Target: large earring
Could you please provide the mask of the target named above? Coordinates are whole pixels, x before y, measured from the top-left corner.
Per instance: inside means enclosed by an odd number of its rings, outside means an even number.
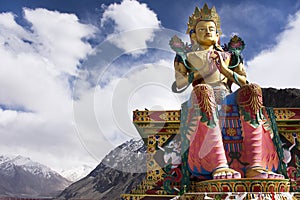
[[[193,28],[190,32],[190,39],[192,47],[192,50],[195,51],[199,49],[199,45],[197,41],[196,35],[194,30]]]
[[[219,45],[220,45],[220,36],[217,30],[216,35],[217,33],[217,39],[216,44]]]

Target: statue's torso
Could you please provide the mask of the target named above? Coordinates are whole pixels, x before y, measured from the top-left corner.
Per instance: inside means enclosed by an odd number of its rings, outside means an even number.
[[[227,80],[224,75],[220,73],[215,62],[212,58],[214,53],[214,51],[210,50],[200,50],[196,51],[190,52],[187,55],[187,59],[190,65],[192,65],[195,69],[199,71],[204,80],[202,82],[210,85],[220,85],[224,83],[227,83]],[[226,64],[228,64],[230,60],[230,54],[226,52],[219,52]]]

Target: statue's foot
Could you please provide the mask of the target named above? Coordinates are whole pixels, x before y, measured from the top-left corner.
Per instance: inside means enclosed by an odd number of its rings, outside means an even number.
[[[272,177],[276,179],[285,179],[284,175],[275,173],[271,171],[268,171],[270,179]]]
[[[268,171],[268,170],[261,167],[251,167],[246,170],[246,178],[256,178],[269,179],[267,178],[272,179],[284,179],[284,176],[280,174],[275,173],[271,171]]]
[[[241,174],[238,172],[232,169],[224,167],[225,168],[220,168],[215,170],[212,175],[213,177],[213,179],[234,179],[241,178]]]

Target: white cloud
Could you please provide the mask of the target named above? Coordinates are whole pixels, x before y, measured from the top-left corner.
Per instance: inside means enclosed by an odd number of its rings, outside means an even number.
[[[94,34],[95,28],[91,26],[79,23],[78,19],[75,15],[71,14],[63,14],[58,12],[50,11],[43,9],[39,9],[33,10],[25,9],[25,17],[28,21],[32,23],[32,29],[37,36],[39,40],[44,42],[42,44],[38,44],[38,48],[39,52],[41,52],[43,56],[50,60],[56,66],[57,70],[73,75],[77,75],[76,71],[76,67],[81,59],[84,59],[87,54],[91,52],[91,46],[86,43],[82,41],[83,38],[90,37]]]
[[[299,73],[299,65],[300,61],[299,50],[300,39],[299,35],[300,31],[300,11],[295,16],[291,17],[285,31],[280,34],[278,38],[278,44],[271,49],[266,50],[262,52],[256,57],[252,60],[247,63],[248,67],[249,66],[247,70],[249,79],[251,82],[255,82],[264,87],[289,88],[300,88]]]
[[[137,65],[131,62],[131,68],[126,70],[121,70],[121,74],[115,75],[113,74],[115,70],[125,68],[126,64],[122,65],[110,65],[107,70],[99,75],[105,77],[110,76],[109,81],[102,88],[98,85],[83,92],[80,101],[74,102],[74,115],[79,136],[85,147],[93,156],[99,160],[110,150],[114,148],[128,139],[140,137],[132,122],[132,112],[137,109],[142,110],[146,108],[150,110],[161,110],[180,109],[180,106],[186,97],[186,93],[179,95],[171,92],[171,85],[174,80],[174,71],[172,65],[172,60],[158,60],[154,63],[148,63]],[[102,81],[100,76],[99,82]]]
[[[6,126],[8,124],[13,122],[17,116],[17,112],[15,111],[8,110],[4,110],[0,109],[0,126]]]
[[[29,30],[22,27],[16,22],[12,13],[0,13],[0,53],[1,57],[0,80],[0,104],[5,105],[6,109],[0,109],[0,152],[12,154],[25,154],[33,159],[56,169],[67,167],[84,162],[90,162],[91,159],[84,150],[79,141],[74,130],[73,111],[70,85],[68,80],[72,76],[77,76],[78,72],[77,67],[82,59],[85,59],[88,54],[93,52],[91,46],[82,39],[91,37],[95,31],[94,27],[90,25],[81,24],[76,16],[72,14],[65,14],[44,9],[34,9],[36,10],[24,9],[24,19],[28,21],[31,25]]]
[[[115,3],[108,6],[103,14],[101,21],[102,26],[107,22],[111,20],[115,23],[114,30],[112,37],[118,37],[112,41],[116,46],[122,49],[126,52],[136,56],[146,52],[145,48],[147,47],[147,42],[152,41],[154,35],[155,29],[160,28],[160,22],[157,18],[157,15],[153,11],[148,8],[146,4],[137,2],[136,0],[124,0],[119,4]],[[132,32],[127,33],[125,32],[135,30],[137,29],[143,29],[143,32],[140,34],[140,32],[134,32],[139,34],[135,34]],[[134,53],[130,51],[135,50]],[[119,33],[123,33],[119,35]]]
[[[140,64],[136,66],[129,59],[120,66],[109,66],[109,71],[99,75],[94,73],[102,70],[100,65],[105,58],[94,56],[95,60],[90,66],[86,66],[89,71],[77,70],[78,62],[94,50],[82,38],[93,36],[94,27],[79,23],[75,15],[66,14],[40,9],[33,10],[25,9],[24,17],[31,25],[28,30],[16,23],[13,14],[7,13],[0,14],[0,55],[2,55],[0,73],[0,105],[4,104],[13,110],[0,110],[0,152],[6,153],[25,154],[31,158],[58,170],[87,162],[98,162],[112,149],[117,145],[132,137],[138,137],[137,131],[132,124],[132,110],[145,108],[152,109],[174,109],[179,108],[180,102],[169,89],[174,77],[172,66],[172,60],[164,60],[149,64]],[[150,41],[155,36],[152,29],[145,33],[141,28],[158,27],[160,22],[156,21],[157,26],[147,22],[137,26],[119,26],[126,28],[118,29],[114,38],[123,38],[128,39],[129,35],[122,31],[134,29],[140,39],[138,43],[132,46],[125,45],[128,51],[132,51],[136,48],[147,48],[146,42]],[[79,77],[75,88],[78,99],[72,101],[69,78],[74,75]],[[147,12],[154,17],[150,21],[157,20],[155,14],[144,5],[134,1],[125,1],[123,3],[138,6],[140,11]],[[107,82],[105,86],[91,87],[90,75],[94,80],[101,75],[105,76]],[[123,51],[103,53],[103,57],[109,54],[111,59],[103,63],[112,64],[114,60],[122,56]],[[162,37],[158,37],[159,43],[155,40],[151,47],[168,51],[167,41],[165,46],[161,44]],[[175,34],[169,31],[160,31],[168,34]],[[143,18],[143,14],[134,17]],[[105,44],[102,50],[107,50]],[[130,72],[124,72],[129,68]],[[111,40],[106,40],[110,44]]]
[[[76,82],[75,91],[79,98],[74,104],[74,115],[78,134],[84,146],[95,158],[99,160],[110,150],[114,148],[118,145],[131,138],[140,137],[132,122],[132,111],[138,109],[143,111],[145,107],[150,110],[161,110],[180,109],[181,103],[185,101],[190,93],[190,88],[183,94],[177,95],[171,91],[171,85],[174,80],[173,60],[175,53],[169,48],[168,43],[172,36],[177,35],[183,38],[183,34],[167,29],[162,29],[155,33],[154,40],[147,45],[155,51],[148,54],[144,57],[137,59],[122,55],[124,52],[112,47],[111,42],[114,38],[110,38],[97,46],[97,53],[92,56],[85,65],[89,70],[90,75],[83,73],[78,82]],[[85,84],[85,80],[93,81],[96,86],[91,88],[90,86]],[[140,33],[140,29],[132,31]]]

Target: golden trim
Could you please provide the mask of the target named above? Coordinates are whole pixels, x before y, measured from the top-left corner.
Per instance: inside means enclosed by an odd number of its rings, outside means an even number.
[[[278,110],[274,110],[274,113],[276,117],[276,121],[278,118],[278,120],[282,120],[282,119],[284,120],[289,119],[295,116],[296,114],[296,113],[288,109],[276,109]]]

